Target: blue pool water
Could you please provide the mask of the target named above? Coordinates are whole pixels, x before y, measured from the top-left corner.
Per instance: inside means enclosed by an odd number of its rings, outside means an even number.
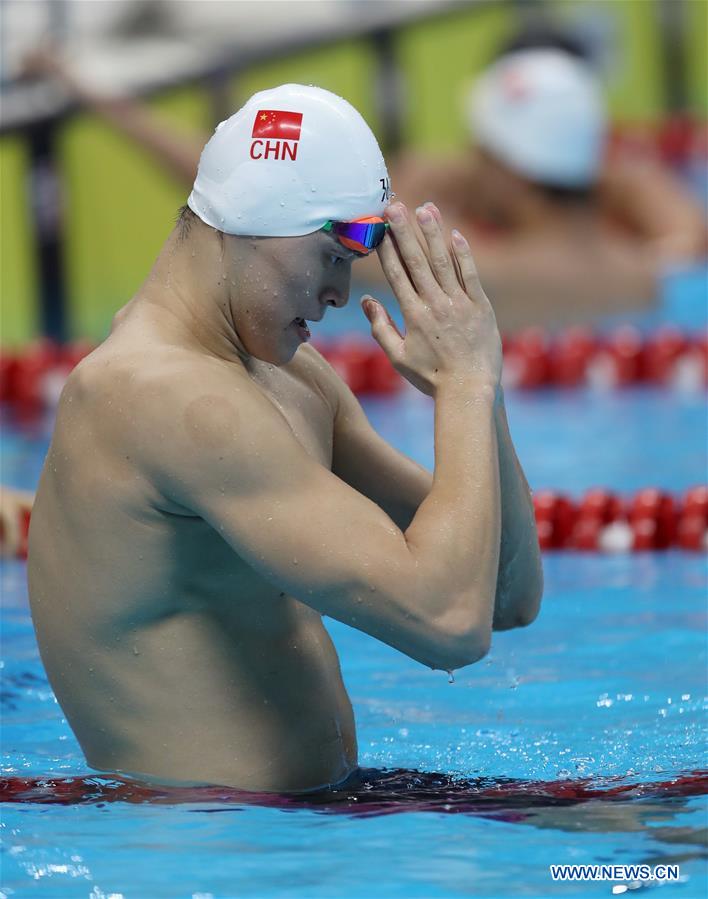
[[[706,564],[703,557],[674,552],[613,557],[561,554],[545,556],[546,591],[543,612],[531,629],[496,634],[492,651],[482,663],[457,673],[455,684],[360,633],[330,621],[357,718],[362,766],[405,767],[469,777],[517,778],[527,781],[592,779],[599,786],[669,780],[705,765],[704,737]],[[685,882],[661,887],[658,896],[700,896],[706,864],[699,830],[705,823],[705,805],[700,798],[649,799],[532,809],[518,821],[494,820],[471,813],[417,812],[360,818],[306,809],[292,811],[205,802],[154,806],[146,804],[7,805],[3,821],[5,848],[2,889],[6,895],[123,897],[339,896],[609,896],[609,884],[551,884],[547,865],[557,862],[653,863],[678,859]],[[706,426],[703,397],[650,390],[602,395],[581,391],[508,396],[508,411],[517,446],[533,486],[554,486],[576,493],[594,483],[630,490],[651,483],[677,490],[704,479]],[[54,699],[39,661],[27,607],[24,564],[5,562],[2,568],[4,639],[3,745],[7,775],[86,775],[82,755]],[[425,464],[432,462],[432,408],[429,401],[408,391],[395,400],[366,402],[369,417],[390,441]],[[34,484],[47,443],[40,436],[30,440],[6,427],[3,476],[20,486]]]
[[[229,897],[499,897],[612,896],[611,883],[552,883],[549,863],[679,863],[681,882],[637,888],[664,898],[704,896],[706,881],[706,799],[653,788],[705,768],[706,606],[708,575],[704,556],[672,552],[609,557],[566,553],[544,556],[546,586],[543,612],[531,628],[496,634],[491,653],[480,664],[456,673],[455,684],[357,631],[328,621],[356,713],[361,765],[373,768],[407,768],[464,778],[517,779],[515,798],[499,814],[488,812],[471,789],[462,808],[439,800],[431,810],[392,801],[376,814],[357,814],[354,804],[332,815],[326,807],[271,808],[210,799],[154,804],[121,802],[15,803],[4,806],[1,896],[109,899],[225,899]],[[677,491],[706,480],[707,421],[704,395],[651,389],[604,393],[582,390],[507,395],[507,408],[516,447],[533,488],[554,487],[575,495],[596,484],[627,492],[649,485]],[[3,766],[7,777],[78,777],[91,774],[50,690],[38,656],[27,605],[24,563],[6,561],[0,566],[3,620]],[[430,468],[433,460],[432,403],[411,390],[393,399],[364,402],[372,423],[390,442]],[[46,427],[31,434],[3,427],[2,482],[33,488],[47,447]],[[590,785],[598,794],[587,802],[533,802],[527,782],[542,782],[541,792]],[[646,785],[627,797],[611,792],[620,785]]]

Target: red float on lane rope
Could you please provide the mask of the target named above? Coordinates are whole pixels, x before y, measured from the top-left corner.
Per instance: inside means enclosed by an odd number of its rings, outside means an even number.
[[[541,489],[533,494],[533,500],[540,550],[572,550],[588,552],[624,553],[632,551],[658,551],[673,548],[695,552],[708,551],[708,486],[700,485],[689,489],[680,497],[652,488],[646,488],[625,499],[601,488],[591,488],[577,502],[562,493]],[[0,519],[0,541],[5,557],[9,554],[21,559],[26,558],[30,513],[25,509],[17,509],[19,529],[20,536],[18,546],[5,547],[6,536]]]
[[[647,488],[626,499],[601,488],[591,488],[576,502],[562,494],[547,490],[537,491],[533,497],[539,543],[542,550],[571,549],[581,551],[621,552],[662,550],[676,548],[692,551],[708,550],[708,486],[699,486],[690,489],[680,498],[654,488]]]
[[[507,388],[534,389],[545,387],[573,388],[586,384],[601,389],[610,389],[639,384],[658,384],[685,390],[700,390],[708,386],[708,335],[685,335],[673,326],[662,327],[647,338],[632,326],[623,326],[601,337],[584,328],[570,328],[551,338],[542,328],[530,328],[503,339],[504,357],[503,383]],[[55,406],[65,380],[71,370],[93,347],[82,341],[60,346],[47,340],[39,340],[18,351],[5,351],[0,356],[0,402],[11,403],[25,413]],[[405,382],[376,343],[358,336],[330,342],[315,342],[317,347],[356,394],[394,394]]]

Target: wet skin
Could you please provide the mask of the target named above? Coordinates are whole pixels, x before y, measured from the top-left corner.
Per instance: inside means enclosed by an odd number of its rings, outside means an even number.
[[[381,261],[406,317],[405,339],[372,299],[364,304],[375,337],[407,380],[436,399],[436,478],[387,444],[372,428],[350,390],[304,339],[299,319],[320,319],[326,306],[346,303],[352,258],[327,234],[264,240],[221,236],[200,223],[170,237],[145,284],[115,320],[111,336],[73,372],[64,391],[32,518],[29,563],[30,600],[39,646],[52,687],[92,766],[160,783],[218,784],[259,791],[304,791],[340,782],[357,767],[353,714],[321,615],[329,615],[378,639],[430,668],[455,669],[484,657],[494,629],[527,626],[539,612],[543,582],[530,493],[512,446],[500,396],[501,348],[498,330],[464,237],[453,235],[456,270],[435,216],[417,211],[431,253],[428,263],[402,207],[387,212],[395,238],[381,244]]]
[[[63,395],[32,518],[30,580],[32,611],[42,656],[54,691],[93,768],[130,773],[155,782],[219,783],[260,790],[307,789],[342,780],[357,764],[354,721],[335,651],[318,612],[284,593],[235,553],[217,530],[158,483],[151,466],[160,445],[171,442],[170,424],[187,429],[194,467],[210,439],[208,417],[221,415],[224,395],[233,397],[235,410],[247,395],[259,400],[261,412],[283,419],[302,448],[321,465],[331,469],[336,398],[332,372],[313,348],[303,345],[293,317],[318,318],[327,305],[342,305],[348,294],[351,256],[325,235],[293,240],[274,251],[264,242],[230,245],[205,260],[204,272],[218,265],[218,286],[195,313],[189,289],[193,257],[184,250],[189,241],[172,240],[139,295],[117,315],[110,337],[72,374]],[[153,414],[176,391],[196,386],[196,401],[174,408],[183,421]],[[241,425],[252,430],[255,453],[268,450],[258,446],[257,423],[244,418]]]

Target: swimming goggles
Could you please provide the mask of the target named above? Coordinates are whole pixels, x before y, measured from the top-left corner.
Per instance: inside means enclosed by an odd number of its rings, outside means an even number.
[[[329,221],[322,227],[323,231],[332,233],[343,246],[361,255],[367,255],[381,243],[389,226],[381,217],[369,217],[350,222]]]

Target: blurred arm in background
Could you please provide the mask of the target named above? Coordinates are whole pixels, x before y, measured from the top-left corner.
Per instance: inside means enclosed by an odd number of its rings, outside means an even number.
[[[129,137],[147,151],[178,180],[191,187],[195,178],[200,155],[208,135],[187,136],[144,103],[127,97],[108,97],[90,87],[73,71],[69,63],[51,47],[42,47],[25,58],[24,70],[26,75],[53,77],[66,90],[71,99],[85,106],[125,135]]]
[[[676,264],[698,262],[708,256],[708,226],[705,215],[699,204],[687,191],[675,175],[657,162],[647,160],[619,159],[606,164],[600,182],[600,197],[605,210],[640,240],[645,241],[662,264]]]

